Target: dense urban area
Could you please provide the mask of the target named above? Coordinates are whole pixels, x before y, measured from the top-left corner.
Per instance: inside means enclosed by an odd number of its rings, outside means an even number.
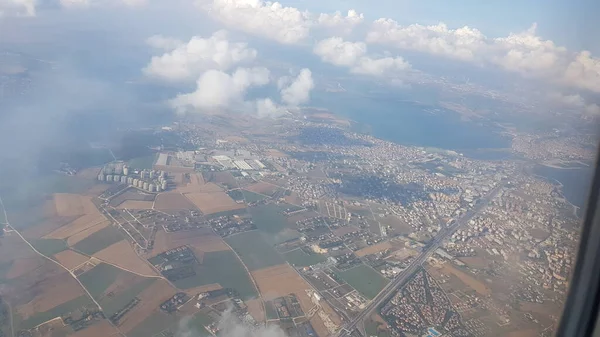
[[[1,256],[11,255],[0,264],[3,283],[12,291],[3,295],[1,316],[4,336],[52,336],[79,333],[83,336],[119,333],[129,336],[179,336],[182,318],[197,335],[216,335],[221,329],[224,316],[251,327],[278,325],[289,336],[432,336],[551,335],[560,317],[577,248],[580,210],[564,197],[562,184],[536,174],[537,165],[579,165],[591,159],[591,151],[578,149],[573,139],[545,141],[515,136],[510,159],[478,160],[454,151],[400,145],[350,131],[348,121],[321,111],[309,111],[305,114],[268,122],[253,119],[225,120],[220,117],[200,123],[188,120],[142,132],[164,141],[142,157],[124,160],[114,157],[110,144],[95,144],[95,150],[109,152],[114,158],[101,165],[83,169],[65,161],[53,173],[79,188],[40,200],[36,210],[12,211],[6,206]]]

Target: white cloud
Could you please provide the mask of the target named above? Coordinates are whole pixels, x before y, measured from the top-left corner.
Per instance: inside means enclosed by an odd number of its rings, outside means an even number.
[[[437,25],[425,26],[419,24],[415,24],[404,27],[399,25],[396,21],[389,19],[378,19],[373,24],[367,36],[366,41],[370,43],[376,43],[388,45],[403,49],[415,50],[435,54],[439,54],[448,56],[463,60],[471,60],[475,57],[474,52],[485,43],[486,37],[479,31],[466,26],[462,28],[453,30],[449,29],[443,22]]]
[[[310,98],[310,93],[314,87],[314,82],[312,78],[312,73],[309,69],[305,68],[300,71],[298,76],[288,85],[286,86],[280,83],[283,88],[281,88],[281,98],[282,102],[290,106],[297,106],[304,103],[308,102]]]
[[[376,59],[368,57],[362,57],[359,61],[355,66],[350,69],[352,73],[375,76],[382,76],[391,72],[403,71],[411,68],[410,64],[400,57],[392,58],[394,57],[388,57]]]
[[[364,20],[364,15],[352,9],[348,11],[347,16],[343,16],[341,12],[337,11],[333,14],[329,14],[321,13],[317,19],[317,23],[321,26],[333,29],[338,30],[346,34],[350,33],[354,27],[361,24]]]
[[[269,98],[261,99],[256,100],[256,113],[259,118],[270,117],[277,117],[285,113],[285,109],[279,106]]]
[[[131,7],[136,7],[145,4],[147,0],[60,0],[61,6],[65,8],[86,8],[91,6],[104,5],[125,5]]]
[[[488,38],[476,29],[467,26],[457,29],[449,29],[443,22],[437,25],[425,26],[417,24],[402,26],[392,19],[377,19],[372,25],[366,39],[367,43],[375,43],[401,49],[413,50],[486,65],[498,66],[506,70],[526,76],[547,79],[555,83],[600,92],[600,59],[585,51],[575,54],[569,52],[566,48],[556,45],[553,41],[544,39],[536,34],[536,24],[526,31],[518,33],[511,33],[508,37]]]
[[[171,100],[171,104],[178,112],[197,111],[208,111],[212,109],[234,109],[242,107],[248,102],[243,101],[247,91],[250,87],[266,85],[270,80],[270,73],[267,68],[239,68],[231,75],[219,70],[209,70],[203,73],[196,82],[196,89],[193,93],[181,94]]]
[[[600,115],[600,105],[593,103],[588,103],[581,95],[577,94],[565,94],[558,92],[552,92],[548,94],[548,97],[553,103],[557,103],[570,108],[575,108],[580,111],[587,115]]]
[[[286,7],[278,2],[273,2],[258,0],[214,0],[207,4],[203,1],[200,2],[202,8],[207,11],[210,15],[231,28],[241,30],[256,35],[275,40],[281,43],[290,44],[297,43],[307,37],[312,24],[308,12],[302,12],[296,8],[292,7]]]
[[[410,68],[410,64],[400,57],[392,58],[394,57],[375,58],[367,55],[367,47],[365,43],[361,42],[353,42],[345,41],[339,37],[332,37],[318,42],[313,49],[314,53],[321,57],[322,61],[339,66],[349,67],[352,73],[365,75],[380,76],[390,73],[406,70]]]
[[[585,112],[587,115],[600,116],[600,106],[597,104],[590,104],[585,107]]]
[[[184,44],[184,42],[178,39],[167,37],[160,35],[156,35],[149,37],[146,41],[147,44],[154,48],[159,49],[169,50],[173,50],[180,46]]]
[[[564,81],[568,84],[596,92],[600,92],[600,59],[596,57],[593,57],[589,51],[582,51],[576,55],[572,61],[568,64],[564,72]]]
[[[355,65],[361,57],[365,55],[367,51],[367,47],[365,43],[361,42],[353,42],[345,41],[339,37],[327,38],[316,43],[312,51],[318,56],[320,56],[323,61],[329,63],[339,66],[345,66],[349,67]]]
[[[27,16],[31,17],[36,15],[36,0],[0,0],[0,17],[5,16]]]
[[[249,48],[246,43],[235,43],[227,41],[227,33],[224,31],[218,31],[208,38],[204,38],[196,36],[191,38],[190,41],[184,44],[179,44],[175,49],[160,56],[153,57],[150,63],[143,71],[146,75],[171,81],[184,81],[194,79],[203,72],[210,69],[227,70],[237,64],[251,61],[255,58],[257,54],[256,50]],[[161,37],[154,36],[149,39],[148,43],[153,46],[164,48],[171,47],[178,42],[173,39],[168,39]]]
[[[90,5],[90,1],[88,0],[60,0],[60,3],[62,7],[70,8],[75,7],[85,7]]]

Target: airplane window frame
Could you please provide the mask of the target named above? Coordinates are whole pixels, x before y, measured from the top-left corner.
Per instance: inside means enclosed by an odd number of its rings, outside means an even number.
[[[577,254],[577,260],[560,322],[555,336],[600,336],[597,323],[600,306],[600,211],[600,149],[596,157],[594,176],[592,181],[583,222],[579,247]]]

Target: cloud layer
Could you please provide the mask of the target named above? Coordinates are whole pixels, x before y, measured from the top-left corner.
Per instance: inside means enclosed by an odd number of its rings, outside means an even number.
[[[367,45],[362,42],[353,42],[345,41],[339,37],[333,37],[317,42],[312,52],[321,57],[322,61],[338,66],[348,67],[352,73],[364,75],[378,76],[399,74],[397,73],[411,68],[410,64],[400,57],[390,57],[376,58],[367,55]]]
[[[588,52],[573,53],[549,40],[545,40],[536,35],[536,25],[523,32],[510,34],[506,37],[492,38],[487,37],[478,30],[467,26],[456,29],[450,29],[444,24],[426,26],[417,24],[402,26],[392,19],[379,19],[374,21],[366,37],[368,43],[407,50],[412,50],[475,63],[481,65],[489,65],[496,66],[508,71],[518,73],[526,77],[548,79],[556,84],[584,89],[600,93],[600,59],[594,57]]]
[[[203,73],[196,82],[196,90],[191,93],[179,95],[171,101],[172,106],[180,112],[192,112],[196,111],[211,112],[215,109],[242,109],[246,103],[244,99],[247,91],[250,87],[263,86],[270,82],[270,73],[268,69],[260,67],[255,68],[239,68],[231,75],[219,70],[209,70]]]
[[[193,80],[206,70],[213,69],[225,71],[237,64],[254,60],[257,54],[256,50],[248,47],[246,43],[241,43],[229,42],[227,38],[227,32],[223,31],[218,31],[208,38],[204,38],[197,36],[192,37],[187,43],[182,43],[178,40],[161,36],[152,36],[147,40],[148,44],[156,48],[171,50],[160,56],[153,57],[148,66],[143,70],[146,75],[153,77],[170,81],[180,81]]]

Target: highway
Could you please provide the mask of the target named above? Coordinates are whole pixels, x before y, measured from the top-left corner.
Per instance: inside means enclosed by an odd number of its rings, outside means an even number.
[[[341,337],[348,336],[367,317],[378,307],[383,303],[412,276],[415,271],[430,257],[441,244],[444,239],[451,235],[462,226],[466,224],[476,215],[484,209],[506,183],[503,181],[485,196],[480,201],[475,207],[467,212],[453,224],[448,227],[444,227],[440,231],[424,249],[420,255],[403,271],[386,286],[366,307],[359,315],[345,326],[339,335]]]

